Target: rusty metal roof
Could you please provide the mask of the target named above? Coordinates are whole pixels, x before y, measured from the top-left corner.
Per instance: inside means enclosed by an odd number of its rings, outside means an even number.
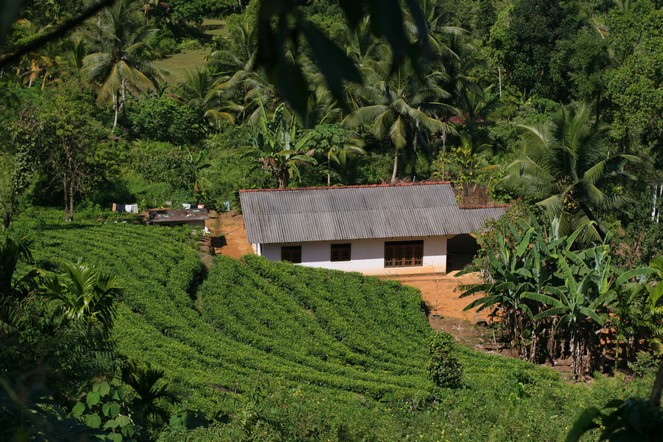
[[[272,243],[291,243],[317,241],[434,236],[463,234],[482,229],[486,219],[499,217],[506,211],[505,207],[498,207],[474,209],[459,209],[454,192],[448,182],[407,184],[335,187],[249,190],[240,191],[240,200],[249,242],[265,244]]]
[[[195,221],[202,221],[208,219],[208,210],[203,208],[204,209],[186,209],[182,210],[162,209],[150,209],[148,212],[148,221],[152,223],[185,223]]]

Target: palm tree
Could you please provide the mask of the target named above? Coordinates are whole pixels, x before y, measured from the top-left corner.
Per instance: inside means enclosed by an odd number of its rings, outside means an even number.
[[[121,288],[116,277],[98,271],[92,267],[80,263],[74,264],[65,264],[65,271],[66,281],[62,281],[58,275],[44,279],[44,295],[58,302],[60,311],[64,319],[82,325],[89,330],[97,330],[103,338],[107,337],[111,330],[116,312],[114,301],[121,293]]]
[[[126,99],[128,91],[143,91],[154,88],[156,79],[161,75],[153,64],[145,61],[143,52],[146,47],[146,39],[158,30],[141,25],[140,9],[136,5],[135,0],[119,0],[112,7],[106,8],[101,12],[90,34],[91,39],[96,47],[96,52],[89,54],[84,58],[82,71],[91,80],[97,82],[99,87],[97,103],[111,101],[113,106],[114,114],[113,130],[117,127],[119,109],[126,113]]]
[[[201,69],[197,68],[194,70],[187,69],[185,72],[186,76],[185,80],[177,85],[174,90],[175,97],[180,102],[196,108],[201,109],[204,113],[204,117],[209,119],[211,123],[216,123],[223,120],[232,123],[236,122],[234,116],[223,108],[223,104],[219,99],[217,84],[207,69]]]
[[[165,373],[163,370],[152,367],[150,363],[139,364],[130,359],[122,370],[122,380],[133,388],[137,395],[131,403],[133,411],[146,420],[154,422],[159,425],[163,424],[168,415],[165,409],[159,405],[159,401],[166,401],[172,404],[176,401],[176,397],[168,389],[167,384],[163,383],[159,386],[156,384],[163,380]]]
[[[605,236],[605,230],[600,224],[597,217],[597,211],[617,208],[626,200],[619,192],[619,186],[632,177],[623,169],[627,164],[639,161],[638,157],[622,154],[612,155],[608,147],[609,126],[592,120],[589,107],[583,104],[561,107],[549,122],[535,126],[524,126],[523,150],[519,158],[508,166],[508,174],[504,179],[504,183],[520,190],[523,194],[538,199],[537,204],[559,220],[562,232],[571,232],[579,226],[587,226],[584,235],[585,240],[602,240]]]
[[[363,69],[364,73],[373,85],[356,88],[357,102],[365,103],[344,119],[343,124],[350,128],[368,126],[376,138],[381,139],[387,138],[394,149],[394,159],[391,182],[395,182],[398,170],[399,154],[407,147],[417,152],[418,142],[424,130],[433,133],[449,129],[447,125],[431,116],[435,108],[434,99],[444,93],[442,89],[435,87],[435,77],[444,74],[438,71],[431,73],[418,82],[408,65],[402,65],[392,76],[386,63],[374,61]]]
[[[252,21],[247,20],[229,27],[229,36],[222,49],[214,51],[208,57],[209,68],[212,73],[219,76],[214,85],[215,95],[219,108],[227,112],[234,112],[241,121],[250,118],[259,118],[258,101],[264,104],[273,101],[275,91],[263,73],[257,71],[253,68],[257,54],[257,31]]]

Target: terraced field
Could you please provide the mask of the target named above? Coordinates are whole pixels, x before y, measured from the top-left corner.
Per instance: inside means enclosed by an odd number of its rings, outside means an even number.
[[[199,410],[218,420],[216,425],[195,431],[195,439],[207,440],[433,440],[561,440],[581,408],[605,403],[608,399],[646,393],[650,381],[627,383],[610,379],[599,380],[592,388],[564,383],[555,372],[516,360],[483,354],[464,347],[457,351],[465,370],[464,388],[436,390],[426,376],[428,342],[431,330],[421,309],[419,291],[396,283],[350,274],[269,262],[253,255],[240,260],[218,256],[209,272],[203,267],[190,230],[115,223],[86,222],[68,225],[43,219],[34,224],[32,250],[39,267],[56,272],[64,261],[82,260],[117,275],[125,287],[113,333],[120,353],[165,370],[169,386],[180,399],[172,411]],[[181,440],[189,435],[175,431],[162,435],[163,440]]]
[[[84,225],[74,231],[67,228],[49,230],[36,254],[39,266],[54,270],[64,261],[81,259],[119,275],[125,289],[115,328],[115,334],[121,353],[165,367],[192,406],[200,406],[216,395],[219,387],[236,390],[254,376],[279,377],[285,384],[300,385],[305,384],[339,393],[358,393],[375,399],[423,396],[431,387],[425,376],[429,327],[420,307],[420,297],[417,291],[398,284],[360,276],[301,268],[282,263],[272,263],[254,256],[247,256],[244,262],[219,256],[202,286],[196,288],[196,279],[203,276],[204,268],[184,231],[126,224]]]

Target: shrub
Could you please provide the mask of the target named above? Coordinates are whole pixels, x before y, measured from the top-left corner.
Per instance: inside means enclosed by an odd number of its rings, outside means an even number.
[[[448,387],[453,388],[462,385],[463,370],[461,365],[457,358],[453,353],[455,345],[454,339],[450,334],[443,332],[438,332],[432,336],[429,347],[430,359],[428,366],[428,372],[431,379],[437,387]]]

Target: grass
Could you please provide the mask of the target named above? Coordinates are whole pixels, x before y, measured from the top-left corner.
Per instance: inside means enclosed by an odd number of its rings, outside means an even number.
[[[206,19],[203,21],[202,28],[205,33],[214,37],[223,36],[227,36],[228,33],[225,20],[215,19]]]
[[[193,71],[197,68],[202,68],[206,63],[205,58],[211,51],[207,48],[199,49],[187,49],[164,59],[154,63],[165,71],[166,82],[173,84],[180,83],[186,79],[186,71],[189,70]],[[215,37],[223,37],[228,35],[225,20],[213,19],[205,19],[202,24],[202,28],[206,34]]]
[[[154,62],[157,66],[165,70],[166,74],[165,76],[168,83],[174,84],[182,82],[186,79],[186,71],[189,70],[193,71],[197,68],[201,68],[206,64],[205,57],[210,53],[209,49],[206,49],[195,49],[183,51],[165,59]]]

